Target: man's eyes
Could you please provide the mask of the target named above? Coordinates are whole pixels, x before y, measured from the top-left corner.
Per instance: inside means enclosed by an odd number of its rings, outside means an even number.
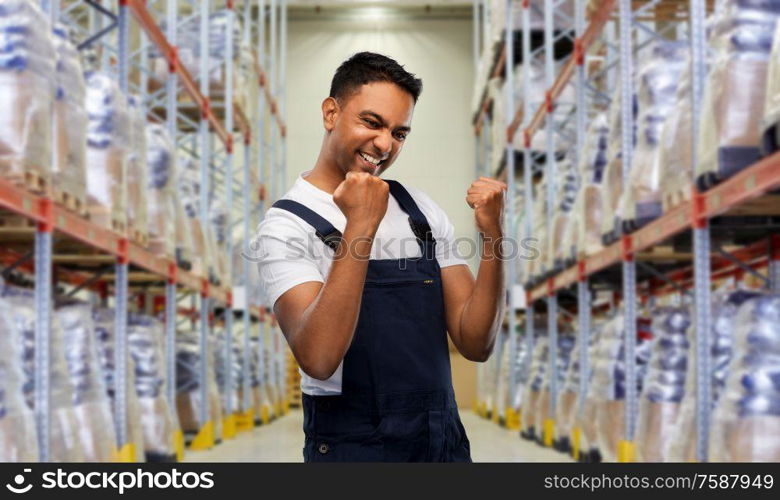
[[[382,126],[379,122],[366,118],[361,119],[371,128],[376,129]],[[408,132],[397,132],[393,135],[397,140],[402,141],[406,139]]]

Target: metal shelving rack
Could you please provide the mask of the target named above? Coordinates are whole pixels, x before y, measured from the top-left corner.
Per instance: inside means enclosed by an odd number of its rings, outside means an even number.
[[[52,21],[65,23],[74,33],[82,49],[100,48],[102,70],[114,72],[122,92],[138,94],[148,119],[165,123],[180,155],[188,155],[200,161],[202,224],[208,224],[208,197],[222,195],[228,214],[228,273],[234,279],[240,271],[243,283],[242,303],[233,305],[234,290],[228,284],[214,283],[179,266],[174,259],[159,257],[129,239],[128,235],[105,229],[55,203],[50,197],[37,195],[0,178],[0,207],[36,222],[33,251],[23,254],[2,248],[0,259],[9,269],[18,269],[34,275],[36,316],[35,321],[35,417],[38,430],[40,461],[49,461],[50,426],[48,361],[54,296],[53,275],[60,286],[105,293],[100,276],[61,267],[72,256],[52,255],[55,242],[68,241],[90,250],[93,261],[114,261],[114,284],[117,384],[115,412],[118,460],[131,460],[134,454],[127,436],[127,397],[124,381],[127,369],[127,312],[134,269],[143,269],[146,281],[163,283],[168,399],[175,409],[175,341],[177,317],[193,318],[193,312],[177,305],[191,293],[201,296],[198,310],[202,360],[208,360],[206,340],[214,326],[214,303],[223,306],[226,356],[230,362],[234,312],[240,312],[243,326],[244,410],[249,409],[249,362],[251,337],[259,337],[260,383],[275,384],[276,400],[258,416],[265,422],[286,410],[282,377],[267,370],[263,362],[266,353],[275,368],[282,368],[284,354],[274,316],[252,296],[250,286],[251,266],[245,257],[240,270],[232,269],[232,241],[240,236],[246,255],[251,255],[249,245],[253,221],[258,222],[265,212],[266,186],[270,173],[272,197],[284,189],[285,108],[276,102],[284,85],[284,71],[275,70],[287,58],[284,38],[279,51],[277,38],[286,36],[286,1],[258,2],[225,2],[228,18],[226,58],[208,64],[208,15],[213,11],[210,1],[140,0],[96,1],[41,0],[40,5]],[[250,110],[241,109],[233,100],[232,28],[236,18],[242,19],[244,44],[256,39],[252,78],[257,84],[257,97]],[[178,17],[189,9],[190,14],[200,14],[201,66],[196,80],[178,59],[176,33]],[[152,44],[168,63],[170,73],[160,91],[148,92],[150,74],[148,48]],[[235,403],[228,395],[225,438],[235,435],[236,420],[240,429],[253,426],[255,417],[248,411],[237,416]],[[222,103],[209,99],[208,74],[215,65],[223,65],[227,83]],[[192,448],[207,448],[214,445],[213,428],[209,422],[193,440]],[[131,16],[140,30],[138,50],[130,48]],[[206,383],[201,383],[201,422],[207,422]],[[192,102],[196,116],[178,98],[185,93]],[[266,51],[266,23],[271,24],[271,51]],[[251,193],[256,188],[261,202],[253,203]],[[130,72],[137,71],[138,81],[131,81]],[[205,363],[201,366],[201,378],[205,380]],[[166,25],[165,34],[159,26],[162,18]],[[282,27],[280,35],[275,30],[280,19]],[[273,174],[276,170],[283,172],[278,180]],[[59,267],[53,272],[54,256]],[[241,168],[233,168],[240,157]],[[268,127],[272,138],[267,145]],[[240,140],[241,154],[235,153]],[[230,369],[227,384],[232,384]],[[221,117],[215,109],[221,105]]]
[[[546,301],[550,346],[555,346],[559,298],[577,299],[570,304],[576,309],[580,352],[579,409],[586,395],[589,366],[587,347],[591,332],[592,290],[595,282],[612,281],[612,287],[621,294],[625,325],[626,402],[625,433],[617,451],[618,461],[635,461],[634,436],[638,410],[635,352],[637,307],[641,297],[692,290],[695,313],[696,398],[697,460],[707,461],[711,412],[710,373],[711,282],[718,279],[767,267],[766,284],[775,291],[780,287],[780,238],[774,234],[729,253],[714,245],[721,255],[711,255],[711,219],[727,214],[780,187],[780,153],[773,153],[705,192],[694,190],[690,199],[634,232],[621,234],[619,240],[594,254],[577,257],[574,264],[547,271],[545,279],[520,284],[514,264],[508,267],[510,304],[518,286],[526,287],[526,307],[509,309],[510,341],[515,346],[515,313],[524,312],[525,335],[529,356],[533,345],[535,308]],[[551,180],[555,180],[554,140],[564,125],[574,132],[574,155],[583,148],[587,119],[593,115],[594,103],[613,97],[621,101],[621,113],[624,186],[630,171],[633,138],[632,98],[634,91],[633,67],[639,51],[653,38],[663,37],[666,30],[677,28],[676,37],[689,42],[691,58],[692,139],[698,140],[698,119],[706,75],[704,19],[710,2],[699,0],[680,2],[668,0],[601,0],[592,4],[586,21],[586,0],[544,0],[545,38],[543,52],[548,62],[554,46],[552,17],[562,11],[565,4],[574,7],[574,51],[555,75],[546,64],[547,90],[545,100],[531,113],[515,109],[511,90],[507,92],[505,107],[514,118],[507,129],[508,146],[505,168],[492,174],[507,180],[510,186],[516,186],[512,138],[521,133],[524,141],[522,182],[508,195],[507,226],[513,229],[515,222],[514,192],[522,193],[525,216],[524,237],[533,237],[533,179],[531,137],[543,129],[547,140],[547,162],[544,173],[548,191],[547,226],[551,227]],[[679,263],[675,269],[660,271],[639,260],[648,251],[688,231],[692,244],[692,264]],[[512,89],[512,15],[508,16],[504,39],[496,49],[496,63],[490,75],[504,77],[507,87]],[[490,121],[490,108],[499,104],[485,96],[474,120],[477,148],[476,171],[484,176],[486,148],[484,133]],[[586,58],[598,41],[606,47],[606,57],[599,76],[606,76],[608,92],[599,92],[585,66]],[[529,61],[536,56],[530,46],[529,11],[537,6],[522,0],[523,61]],[[572,81],[575,87],[576,103],[563,120],[557,119],[567,104],[560,101],[565,86]],[[487,20],[487,2],[478,0],[474,2],[475,35]],[[550,381],[555,381],[555,351],[550,348]],[[510,386],[519,367],[510,355]],[[551,382],[551,412],[554,416],[555,389]],[[550,429],[545,429],[545,444],[551,443]],[[507,0],[507,12],[511,13],[514,0]],[[614,282],[619,269],[623,281]],[[507,410],[506,422],[510,422],[511,408]],[[477,41],[474,56],[480,53]]]

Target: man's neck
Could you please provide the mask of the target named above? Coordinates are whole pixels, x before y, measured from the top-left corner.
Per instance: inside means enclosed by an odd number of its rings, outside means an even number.
[[[327,161],[321,157],[319,157],[314,167],[304,179],[316,187],[328,193],[333,194],[338,186],[345,178],[345,174],[340,170],[336,164]]]

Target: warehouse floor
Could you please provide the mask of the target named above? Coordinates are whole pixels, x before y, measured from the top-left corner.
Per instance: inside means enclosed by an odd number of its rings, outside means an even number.
[[[303,437],[302,430],[302,411],[293,409],[288,415],[267,425],[256,428],[250,433],[241,433],[235,439],[224,442],[208,451],[186,451],[184,461],[191,462],[301,462]],[[472,459],[476,462],[558,462],[571,460],[568,456],[520,439],[516,431],[510,431],[479,417],[472,410],[463,410],[461,417],[470,439],[472,451]]]

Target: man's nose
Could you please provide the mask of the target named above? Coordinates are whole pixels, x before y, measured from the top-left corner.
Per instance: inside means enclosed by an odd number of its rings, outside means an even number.
[[[392,147],[392,138],[391,134],[389,130],[383,129],[378,133],[373,142],[376,149],[383,155],[389,155]]]

